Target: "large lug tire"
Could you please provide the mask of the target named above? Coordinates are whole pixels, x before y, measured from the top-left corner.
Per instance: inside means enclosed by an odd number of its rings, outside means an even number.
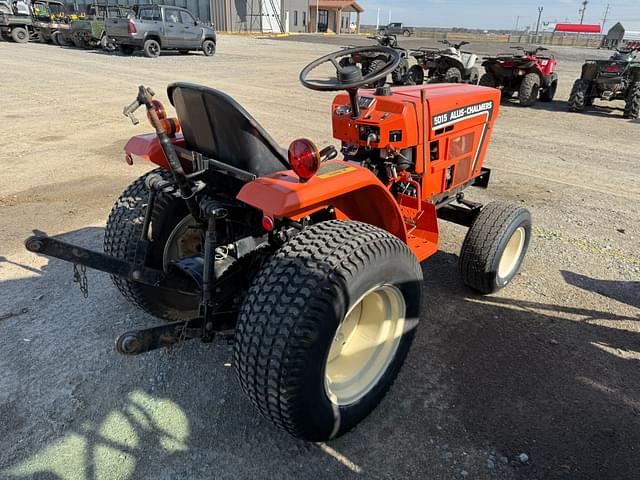
[[[127,56],[132,55],[135,49],[133,46],[129,45],[120,45],[119,48],[120,53]]]
[[[362,75],[365,76],[370,74],[383,68],[385,64],[384,60],[376,59],[368,63],[363,65],[361,71],[362,69]],[[373,83],[366,85],[369,88],[375,88],[380,86],[384,86],[386,82],[386,77]]]
[[[540,96],[540,100],[543,102],[552,102],[554,98],[557,91],[558,81],[554,79],[548,87],[541,92]]]
[[[459,266],[462,279],[465,284],[483,294],[489,294],[497,291],[506,286],[518,272],[527,250],[531,235],[531,216],[528,210],[507,202],[491,202],[482,208],[469,229],[462,246],[459,261]]]
[[[520,85],[518,96],[519,101],[521,106],[525,106],[526,107],[534,105],[538,99],[540,88],[540,77],[535,73],[527,73],[524,77]]]
[[[418,65],[414,65],[410,67],[410,68],[407,74],[407,85],[422,85],[424,82],[424,71],[422,67]]]
[[[485,73],[480,77],[478,85],[488,87],[494,88],[497,88],[498,84],[497,80],[494,76],[489,73]]]
[[[408,30],[404,30],[403,32],[403,36],[405,37],[409,37],[411,36],[411,32]]]
[[[28,31],[24,28],[20,27],[16,27],[12,29],[11,33],[11,37],[14,42],[19,43],[27,43],[29,40],[29,35]]]
[[[455,67],[448,68],[443,77],[443,83],[462,83],[462,75],[461,70]]]
[[[137,241],[140,237],[148,200],[148,190],[145,185],[145,178],[151,174],[158,174],[168,180],[172,179],[170,172],[159,168],[140,177],[125,190],[113,207],[106,224],[104,240],[104,253],[130,262],[134,259]],[[184,320],[194,318],[198,312],[199,296],[179,293],[154,287],[131,281],[126,278],[113,275],[112,280],[125,298],[134,305],[154,316],[168,320]],[[151,220],[152,241],[147,259],[147,266],[157,269],[163,270],[166,259],[165,252],[168,241],[177,225],[187,217],[190,217],[183,201],[169,195],[157,193]]]
[[[570,111],[575,112],[580,112],[584,111],[586,104],[586,96],[589,84],[588,82],[582,79],[577,79],[574,84],[571,91],[568,102],[568,107]]]
[[[477,85],[479,82],[480,75],[477,67],[472,67],[470,70],[469,76],[467,82],[468,83],[472,85]]]
[[[145,56],[149,58],[156,58],[160,56],[161,47],[158,41],[154,39],[149,39],[144,42],[143,49]]]
[[[406,245],[388,232],[367,224],[351,221],[328,221],[308,227],[282,247],[256,276],[242,308],[236,329],[234,364],[242,389],[261,413],[277,426],[295,436],[310,441],[325,441],[349,431],[378,405],[396,377],[408,353],[420,315],[422,272],[418,261]]]
[[[216,52],[216,43],[211,40],[207,40],[209,39],[203,41],[202,46],[202,50],[205,56],[213,56]]]
[[[624,114],[624,118],[637,119],[640,117],[640,82],[634,82],[629,88],[625,106]]]

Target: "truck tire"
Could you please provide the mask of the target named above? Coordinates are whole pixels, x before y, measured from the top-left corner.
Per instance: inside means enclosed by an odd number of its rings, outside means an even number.
[[[135,257],[136,242],[140,238],[144,216],[147,208],[148,191],[145,185],[146,176],[157,173],[167,180],[172,180],[171,173],[161,168],[157,168],[134,181],[121,195],[110,212],[105,229],[104,242],[104,253],[131,262]],[[188,295],[158,288],[131,281],[124,277],[112,275],[112,281],[124,297],[135,306],[152,315],[162,319],[174,321],[191,319],[197,316],[199,299],[198,295]],[[163,271],[165,260],[165,247],[177,225],[189,215],[183,200],[159,192],[156,197],[151,223],[153,239],[147,259],[147,265]]]
[[[407,76],[407,85],[422,85],[424,82],[424,71],[422,67],[418,65],[414,65],[410,67]]]
[[[535,73],[527,73],[524,77],[520,85],[518,96],[520,104],[521,105],[526,107],[534,105],[538,99],[540,88],[540,77]]]
[[[148,39],[144,42],[143,49],[144,53],[146,57],[151,58],[155,58],[159,57],[161,49],[160,45],[158,41],[154,39]]]
[[[549,86],[541,92],[540,96],[540,100],[543,102],[552,102],[557,90],[558,82],[557,80],[554,80]]]
[[[451,67],[446,70],[443,79],[443,83],[462,83],[462,75],[461,70],[456,67]]]
[[[211,40],[208,39],[203,41],[202,46],[202,50],[205,56],[212,56],[215,54],[216,50],[216,43]]]
[[[297,437],[310,441],[325,441],[343,434],[351,429],[375,408],[393,383],[407,355],[419,320],[422,284],[422,270],[415,256],[400,239],[372,225],[351,221],[327,221],[308,227],[282,247],[256,276],[243,305],[235,332],[234,365],[242,389],[259,411],[278,427]]]
[[[29,40],[29,35],[28,31],[24,28],[20,27],[14,27],[11,32],[11,37],[15,43],[27,43]]]
[[[574,82],[568,101],[568,105],[569,111],[574,112],[583,112],[585,108],[586,104],[586,95],[588,88],[588,82],[582,79],[579,79]]]
[[[127,56],[132,55],[135,49],[133,46],[129,45],[120,45],[119,48],[120,53]]]
[[[640,82],[636,82],[631,84],[627,97],[625,107],[624,114],[624,118],[637,119],[640,117]]]
[[[464,283],[480,293],[487,294],[495,292],[507,285],[517,273],[525,256],[531,238],[531,216],[528,210],[517,205],[506,202],[491,202],[482,208],[469,229],[462,246],[459,261],[460,274]]]
[[[497,88],[498,84],[497,80],[494,76],[489,73],[484,73],[480,78],[478,84],[481,86],[489,87],[493,88]]]

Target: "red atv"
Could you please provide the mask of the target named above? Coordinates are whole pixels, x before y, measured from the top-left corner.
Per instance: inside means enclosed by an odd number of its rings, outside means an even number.
[[[557,63],[553,55],[541,56],[537,53],[548,50],[543,47],[538,47],[533,50],[527,50],[522,47],[511,47],[522,52],[518,54],[503,54],[496,57],[486,57],[481,65],[485,67],[486,73],[480,78],[479,85],[502,89],[502,98],[509,98],[517,91],[519,101],[522,106],[531,106],[539,99],[544,102],[551,102],[557,90],[558,76],[555,71]]]
[[[127,159],[143,158],[156,168],[132,183],[115,204],[106,224],[103,254],[40,234],[25,241],[28,250],[110,273],[119,291],[135,306],[168,322],[123,333],[116,342],[117,351],[131,356],[197,338],[210,343],[215,338],[234,339],[234,366],[242,388],[263,415],[291,434],[312,441],[325,441],[347,432],[375,408],[398,375],[424,311],[421,262],[439,251],[439,218],[468,228],[459,258],[462,281],[480,293],[492,293],[506,286],[519,271],[531,236],[531,216],[521,205],[497,201],[484,205],[466,199],[465,189],[487,187],[490,173],[483,163],[499,108],[499,91],[471,85],[449,84],[362,89],[395,71],[403,58],[396,49],[376,46],[349,49],[327,55],[309,64],[300,74],[302,85],[315,91],[347,91],[335,96],[331,110],[334,137],[340,141],[342,157],[333,145],[319,150],[309,139],[294,139],[288,150],[281,148],[250,114],[228,95],[214,89],[187,83],[173,83],[166,92],[178,116],[172,119],[150,89],[140,86],[137,98],[123,113],[130,115],[143,106],[155,132],[131,138],[125,148]],[[387,59],[380,69],[365,74],[355,65],[340,65],[344,57],[379,54]],[[323,66],[334,66],[335,76],[318,78]],[[81,286],[87,291],[81,268],[74,270]],[[215,394],[216,386],[204,384],[200,386]]]

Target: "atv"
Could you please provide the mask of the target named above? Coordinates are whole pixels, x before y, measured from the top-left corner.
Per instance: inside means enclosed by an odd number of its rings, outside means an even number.
[[[522,106],[531,106],[539,99],[544,102],[551,102],[557,90],[558,82],[558,76],[555,71],[557,63],[553,55],[541,56],[537,53],[548,50],[543,47],[538,47],[532,50],[527,50],[522,47],[511,47],[522,52],[518,54],[503,54],[496,57],[486,57],[482,65],[486,71],[480,79],[479,85],[502,89],[502,98],[509,98],[517,91],[519,101]]]
[[[592,106],[594,98],[608,101],[615,100],[625,100],[624,118],[638,119],[640,115],[640,60],[637,53],[640,48],[619,50],[607,60],[589,60],[583,65],[581,77],[574,84],[568,101],[569,111],[582,112],[588,106]]]
[[[87,295],[86,267],[110,273],[117,288],[134,306],[168,322],[123,333],[116,341],[116,351],[133,356],[193,339],[234,341],[233,364],[242,389],[264,416],[289,433],[310,441],[325,441],[348,432],[374,409],[390,387],[404,362],[423,313],[423,268],[420,263],[437,252],[439,243],[438,218],[468,227],[460,255],[461,280],[479,293],[489,294],[506,286],[519,271],[531,236],[531,216],[522,206],[500,201],[482,205],[464,196],[469,187],[487,188],[491,172],[482,165],[499,108],[500,93],[494,89],[454,85],[360,88],[378,81],[397,69],[403,58],[395,48],[368,46],[339,51],[316,59],[301,71],[300,82],[315,91],[347,91],[336,96],[331,107],[334,136],[342,146],[318,148],[309,138],[296,139],[285,151],[241,105],[219,90],[188,83],[171,83],[166,93],[178,116],[170,117],[151,89],[140,85],[136,99],[122,111],[136,123],[135,111],[142,105],[155,133],[132,137],[124,147],[128,164],[142,158],[158,166],[132,183],[117,200],[106,223],[103,254],[40,233],[26,240],[27,250],[74,263],[75,279]],[[356,55],[386,57],[381,69],[365,74],[355,65],[340,66],[340,59]],[[336,75],[321,77],[321,66],[334,66]]]
[[[408,58],[408,51],[398,46],[397,36],[393,34],[379,34],[366,37],[376,41],[378,45],[394,49],[399,53],[401,60],[397,68],[391,72],[393,85],[403,85],[407,84],[407,73],[409,69]],[[382,68],[386,63],[388,59],[385,55],[378,53],[373,53],[369,54],[355,54],[349,57],[346,57],[341,60],[341,66],[354,65],[360,64],[362,73],[365,76]],[[374,84],[365,86],[372,88],[385,85],[387,78],[385,77],[379,80]]]
[[[457,44],[453,44],[446,40],[440,42],[446,45],[446,49],[430,48],[422,48],[411,52],[410,55],[416,59],[417,63],[410,68],[408,76],[411,78],[413,84],[421,85],[425,79],[425,71],[427,81],[434,83],[462,83],[477,84],[479,80],[479,70],[475,66],[477,59],[477,55],[469,52],[464,52],[459,49],[463,46],[469,44],[469,42],[464,41]]]

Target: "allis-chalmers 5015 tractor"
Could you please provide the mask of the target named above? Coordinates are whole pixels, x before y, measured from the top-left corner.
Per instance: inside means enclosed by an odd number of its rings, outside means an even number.
[[[438,218],[469,227],[460,255],[462,281],[485,295],[503,287],[517,274],[531,236],[531,218],[527,209],[500,201],[483,206],[467,199],[462,192],[468,187],[487,187],[490,172],[482,165],[499,107],[500,92],[492,88],[446,84],[358,90],[392,72],[401,60],[397,50],[375,46],[340,51],[315,60],[301,71],[301,84],[316,91],[347,91],[335,97],[331,111],[334,135],[341,143],[342,160],[334,147],[319,149],[308,139],[293,140],[287,152],[232,98],[214,89],[180,82],[168,86],[168,96],[178,115],[170,119],[150,89],[140,86],[136,100],[124,110],[130,117],[142,105],[156,133],[133,137],[125,147],[127,159],[141,157],[159,166],[132,183],[115,204],[107,221],[103,254],[41,235],[27,238],[26,249],[74,263],[77,280],[85,287],[84,266],[108,272],[125,298],[143,310],[168,321],[155,327],[125,332],[116,340],[116,350],[130,356],[196,338],[211,342],[216,337],[234,340],[234,364],[242,389],[262,413],[282,429],[310,441],[325,441],[347,432],[376,407],[403,365],[423,311],[421,306],[423,271],[420,263],[438,251]],[[339,66],[341,57],[378,52],[388,56],[385,67],[366,76],[354,65]],[[337,71],[319,79],[321,65]]]

